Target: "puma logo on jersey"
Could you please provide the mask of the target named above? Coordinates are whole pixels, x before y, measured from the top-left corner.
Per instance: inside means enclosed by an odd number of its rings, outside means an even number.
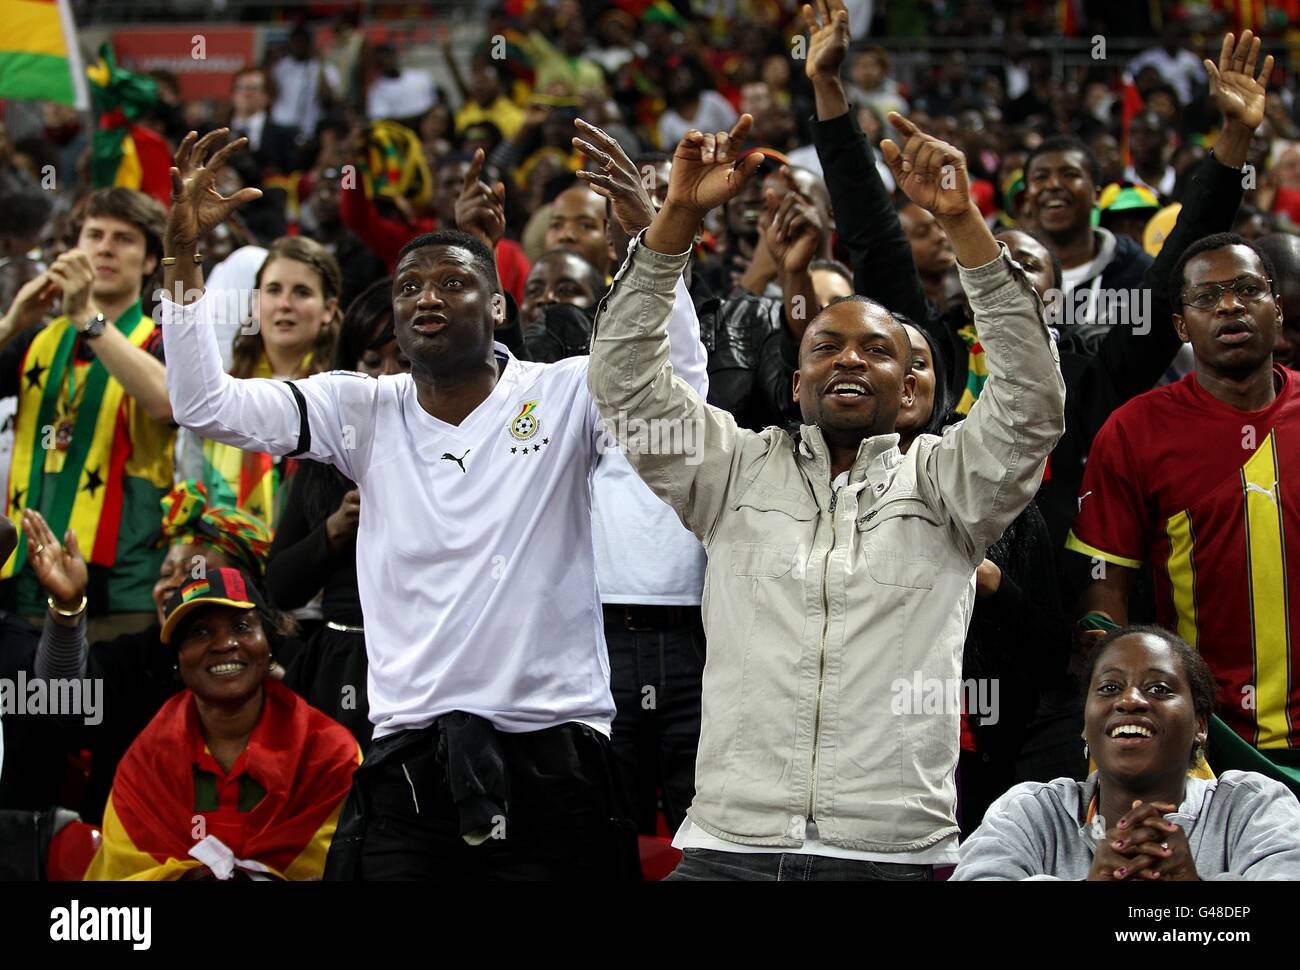
[[[1247,494],[1253,491],[1267,496],[1272,503],[1277,506],[1277,499],[1275,493],[1277,482],[1276,479],[1268,489],[1254,482],[1246,482],[1246,490]]]
[[[464,455],[460,456],[459,458],[450,453],[445,453],[441,456],[442,460],[452,460],[456,462],[463,473],[467,472],[462,462],[467,455],[470,449],[467,449]]]

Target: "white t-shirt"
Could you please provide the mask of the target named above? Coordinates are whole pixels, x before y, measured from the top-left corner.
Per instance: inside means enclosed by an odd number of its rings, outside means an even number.
[[[203,436],[242,448],[279,455],[295,454],[333,464],[360,487],[362,499],[357,542],[357,571],[369,663],[368,696],[375,737],[427,726],[444,713],[458,710],[482,716],[503,732],[534,732],[576,720],[608,735],[614,712],[592,537],[592,482],[604,426],[588,390],[586,356],[546,364],[518,361],[501,345],[495,345],[500,375],[492,393],[457,427],[435,418],[420,406],[410,374],[372,378],[352,372],[331,372],[292,382],[231,378],[223,369],[211,321],[223,308],[221,297],[209,293],[184,308],[166,299],[160,304],[172,406],[178,422]]]
[[[408,118],[422,114],[434,105],[436,96],[433,79],[427,72],[410,68],[403,68],[398,78],[378,77],[370,84],[367,94],[367,116],[371,120]]]

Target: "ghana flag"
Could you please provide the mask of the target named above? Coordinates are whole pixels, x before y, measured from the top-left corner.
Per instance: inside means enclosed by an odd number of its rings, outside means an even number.
[[[0,98],[52,101],[65,104],[84,110],[90,106],[79,51],[76,44],[75,25],[67,0],[0,0],[0,22],[5,26],[0,35]]]
[[[198,843],[215,838],[238,860],[263,866],[273,875],[290,880],[318,879],[323,875],[325,859],[353,773],[362,757],[352,734],[277,682],[267,677],[263,710],[246,746],[228,772],[222,770],[204,744],[194,693],[188,688],[168,701],[134,742],[118,766],[104,814],[101,845],[86,873],[85,880],[176,880],[203,864],[190,853]]]
[[[157,100],[157,84],[153,78],[132,73],[117,67],[111,46],[106,43],[100,47],[99,60],[86,71],[91,83],[91,96],[97,120],[92,139],[91,162],[92,181],[95,188],[121,186],[138,190],[157,199],[166,207],[170,203],[172,151],[161,135],[135,122],[154,106]]]

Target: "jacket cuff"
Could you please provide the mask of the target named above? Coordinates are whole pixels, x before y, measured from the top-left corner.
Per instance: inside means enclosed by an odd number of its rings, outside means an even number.
[[[629,242],[628,256],[613,279],[638,290],[674,296],[677,281],[681,276],[690,258],[692,249],[680,254],[662,254],[645,247],[644,241],[645,229]]]
[[[1032,287],[1023,271],[1012,259],[1006,244],[999,242],[1000,256],[981,266],[969,268],[958,265],[961,284],[973,311],[977,308],[985,310],[994,309],[1011,299],[1021,297],[1027,289],[1032,293]]]

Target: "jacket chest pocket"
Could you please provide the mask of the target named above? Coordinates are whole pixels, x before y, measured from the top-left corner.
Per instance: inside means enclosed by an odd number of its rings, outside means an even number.
[[[752,542],[739,542],[732,547],[731,554],[732,572],[739,577],[766,579],[775,579],[788,575],[795,566],[798,553],[796,546],[791,546]]]
[[[857,519],[857,527],[862,553],[873,580],[885,585],[921,589],[932,589],[943,560],[942,522],[939,515],[920,499],[907,497],[886,500]]]

